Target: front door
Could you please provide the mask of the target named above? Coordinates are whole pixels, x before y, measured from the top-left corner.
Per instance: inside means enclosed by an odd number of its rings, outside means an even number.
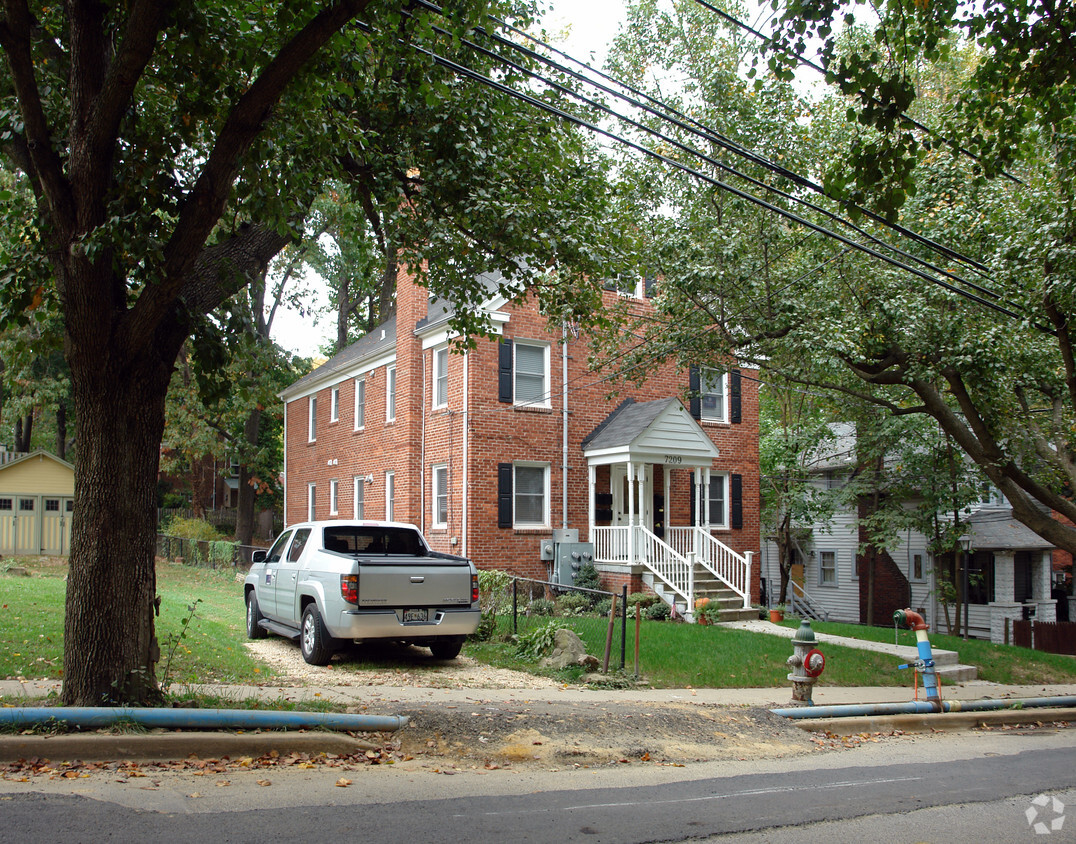
[[[44,496],[43,501],[43,511],[41,515],[41,526],[42,532],[41,553],[51,555],[63,555],[68,553],[70,549],[70,540],[71,520],[73,508],[73,499],[56,496]]]
[[[610,479],[613,498],[613,516],[612,525],[617,526],[626,526],[630,524],[630,513],[634,512],[635,524],[641,524],[653,531],[654,525],[653,465],[647,463],[642,466],[643,476],[642,481],[637,477],[634,485],[629,482],[626,465],[612,465]],[[629,501],[634,488],[634,501]]]

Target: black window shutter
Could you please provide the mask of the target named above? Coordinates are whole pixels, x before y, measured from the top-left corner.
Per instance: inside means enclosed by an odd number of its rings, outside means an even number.
[[[513,524],[513,463],[499,463],[497,474],[498,493],[497,497],[498,505],[498,528],[511,528]]]
[[[511,340],[502,340],[499,345],[499,359],[498,384],[499,402],[513,403],[513,346]]]
[[[690,483],[690,509],[689,524],[693,527],[696,523],[696,498],[697,496],[695,478],[695,472],[693,471],[689,473]]]
[[[646,298],[653,298],[655,291],[656,277],[652,276],[646,276],[644,279],[644,294]]]
[[[731,528],[738,530],[743,528],[743,507],[742,484],[742,475],[738,474],[732,474],[730,480],[730,488]]]
[[[732,370],[730,373],[730,420],[732,424],[740,424],[742,420],[741,403],[741,374],[740,370]]]
[[[693,364],[689,366],[689,411],[692,417],[698,421],[701,417],[701,405],[700,386],[701,384],[699,366]]]

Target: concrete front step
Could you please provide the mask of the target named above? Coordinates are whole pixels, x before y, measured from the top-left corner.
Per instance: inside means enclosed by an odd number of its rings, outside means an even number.
[[[953,664],[941,666],[936,665],[936,671],[937,675],[953,683],[960,683],[977,680],[978,678],[978,672],[977,667],[963,664]],[[944,698],[944,689],[942,693]]]

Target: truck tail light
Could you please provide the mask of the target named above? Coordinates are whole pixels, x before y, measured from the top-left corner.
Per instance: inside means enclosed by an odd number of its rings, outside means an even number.
[[[473,604],[479,602],[479,591],[478,578],[477,574],[472,574],[471,581],[471,603]]]
[[[341,597],[348,603],[357,605],[359,598],[359,583],[358,575],[354,574],[348,575],[341,575],[340,581]]]

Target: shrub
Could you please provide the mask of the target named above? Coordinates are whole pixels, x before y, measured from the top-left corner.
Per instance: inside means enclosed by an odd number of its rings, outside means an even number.
[[[592,597],[584,593],[575,592],[571,592],[560,597],[556,604],[558,612],[562,615],[579,615],[589,611],[593,603]]]
[[[556,605],[554,601],[544,598],[536,598],[531,601],[527,608],[527,614],[534,616],[553,616]]]
[[[612,606],[612,598],[606,598],[597,602],[594,606],[594,612],[603,617],[608,617],[610,611]]]
[[[582,565],[574,580],[574,586],[582,588],[600,590],[602,589],[602,584],[600,576],[592,562],[588,562]]]
[[[512,575],[504,571],[483,569],[478,572],[480,595],[480,604],[481,616],[479,625],[472,637],[476,641],[489,641],[496,630],[498,614],[510,608]]]
[[[640,606],[647,608],[661,601],[658,595],[652,592],[637,592],[628,595],[628,604],[629,608]]]
[[[175,517],[164,528],[162,532],[170,536],[191,540],[214,541],[220,540],[222,535],[213,524],[203,519]]]
[[[704,620],[711,624],[717,624],[720,620],[721,606],[719,602],[715,601],[708,601],[703,607],[697,607],[696,614],[696,620]]]
[[[645,617],[650,620],[667,620],[670,616],[670,606],[663,602],[652,605],[645,610]]]

